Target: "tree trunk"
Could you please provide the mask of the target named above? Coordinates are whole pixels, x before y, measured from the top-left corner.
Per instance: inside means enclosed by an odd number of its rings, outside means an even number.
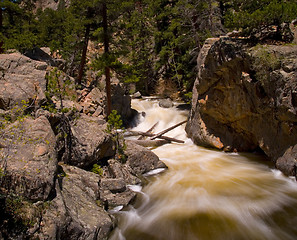
[[[88,46],[90,31],[90,27],[89,23],[86,27],[86,29],[84,43],[81,59],[80,65],[79,67],[79,71],[77,80],[77,84],[79,84],[80,85],[81,83],[84,71],[84,69],[86,61],[87,48]]]
[[[103,1],[102,12],[103,23],[104,41],[104,52],[108,57],[109,51],[109,40],[108,29],[107,12],[107,8],[106,3],[107,2]],[[110,68],[109,66],[105,66],[106,85],[107,106],[107,117],[110,115],[111,111],[111,92],[110,73]]]
[[[3,24],[3,20],[2,9],[0,6],[0,30],[2,33]],[[3,45],[4,43],[1,39],[0,41],[0,54],[4,52]]]

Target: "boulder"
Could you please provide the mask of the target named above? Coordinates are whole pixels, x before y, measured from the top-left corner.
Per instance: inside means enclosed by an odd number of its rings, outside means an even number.
[[[77,166],[83,168],[91,166],[99,160],[106,157],[110,157],[114,155],[112,136],[106,132],[106,122],[101,118],[93,117],[82,114],[78,118],[71,122],[71,129],[73,137],[73,143],[71,155],[71,159],[67,159],[66,162],[71,165]]]
[[[106,94],[98,89],[99,88],[93,88],[90,92],[86,91],[84,91],[81,93],[83,97],[84,96],[80,102],[81,107],[82,105],[83,112],[84,114],[89,115],[96,117],[97,117],[104,114],[104,112],[106,101]]]
[[[294,146],[289,147],[283,156],[277,159],[276,163],[276,167],[288,176],[293,176],[297,177],[297,171],[296,173],[297,167],[297,144]]]
[[[55,60],[55,59],[50,56],[50,48],[40,48],[36,47],[32,49],[25,52],[24,55],[34,60],[42,62],[46,62],[48,65],[53,66],[58,66],[58,65]]]
[[[126,165],[128,165],[136,176],[140,176],[141,175],[157,168],[162,168],[167,166],[163,163],[163,162],[159,160],[158,156],[151,151],[146,148],[136,144],[134,142],[130,141],[126,141],[127,147],[125,151],[125,155],[127,156],[127,160]]]
[[[108,179],[102,179],[100,183],[100,187],[105,190],[107,189],[111,191],[113,193],[117,193],[124,192],[126,189],[126,184],[124,180],[125,179],[119,178],[121,179],[112,179],[106,178]]]
[[[141,93],[138,91],[136,92],[132,95],[133,100],[134,99],[137,99],[142,97]]]
[[[159,106],[163,108],[170,108],[174,106],[173,102],[168,98],[169,99],[161,99],[159,102]]]
[[[10,54],[1,54],[0,57],[0,109],[8,110],[13,108],[18,105],[20,106],[24,103],[21,102],[24,101],[34,106],[40,106],[46,99],[45,95],[46,85],[46,74],[47,64],[43,62],[33,60],[19,53],[12,53]]]
[[[111,99],[112,105],[112,109],[117,111],[118,114],[121,115],[123,121],[123,125],[128,126],[133,118],[137,115],[137,111],[131,108],[131,99],[130,95],[126,94],[126,93],[123,87],[119,84],[113,84],[112,87],[112,94]]]
[[[108,160],[108,165],[106,170],[104,173],[105,177],[108,178],[122,179],[125,181],[126,185],[136,185],[141,183],[141,180],[137,177],[135,175],[133,170],[129,165],[120,163],[119,161],[113,159],[109,159],[111,160]]]
[[[116,207],[121,206],[125,207],[126,206],[132,202],[135,199],[136,195],[137,194],[129,189],[126,190],[126,191],[119,193],[115,194],[108,190],[102,190],[100,193],[100,199],[104,204],[107,209],[111,210]]]
[[[106,178],[101,180],[100,185],[100,200],[104,204],[106,208],[111,209],[118,206],[127,206],[136,197],[136,193],[127,188],[127,184],[123,178]]]
[[[267,45],[263,46],[249,47],[240,40],[221,37],[207,40],[202,49],[197,59],[198,67],[198,74],[193,89],[192,107],[186,129],[187,134],[196,144],[208,147],[242,151],[253,151],[259,148],[274,162],[286,152],[288,148],[295,145],[297,141],[297,104],[296,100],[297,78],[297,45],[283,46]]]
[[[55,145],[56,141],[55,136],[46,117],[42,116],[34,120],[29,117],[14,123],[5,128],[1,141],[4,147],[0,148],[1,162],[1,168],[5,170],[2,180],[2,187],[8,191],[16,194],[32,201],[47,200],[50,196],[51,192],[54,187],[54,181],[57,168],[57,159],[55,149]]]
[[[56,196],[54,200],[49,203],[47,207],[40,223],[40,230],[34,235],[39,239],[82,239],[80,240],[106,239],[108,235],[113,227],[113,221],[109,215],[100,205],[98,199],[99,188],[98,183],[100,179],[99,175],[72,166],[68,166],[63,164],[62,167],[64,175],[56,184]]]

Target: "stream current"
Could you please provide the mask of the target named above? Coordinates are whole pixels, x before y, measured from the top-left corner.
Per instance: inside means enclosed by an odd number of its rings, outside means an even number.
[[[186,144],[167,144],[152,150],[169,167],[166,171],[147,177],[149,180],[147,185],[142,188],[138,186],[131,186],[132,190],[138,192],[137,200],[134,205],[116,213],[119,220],[119,225],[115,230],[110,238],[112,240],[212,240],[220,239],[225,240],[231,239],[238,240],[244,239],[259,240],[293,240],[297,239],[297,184],[294,179],[283,176],[281,172],[275,169],[262,155],[229,153],[207,149],[195,145],[186,137],[185,124],[165,134],[167,136],[183,140]],[[133,100],[132,107],[141,112],[145,112],[146,116],[141,119],[139,124],[132,130],[146,131],[152,127],[155,123],[159,122],[154,131],[156,133],[187,119],[188,111],[182,111],[175,108],[164,109],[159,107],[157,101],[148,100]]]

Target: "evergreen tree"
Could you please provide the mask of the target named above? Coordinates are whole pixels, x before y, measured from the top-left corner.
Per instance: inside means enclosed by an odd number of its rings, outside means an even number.
[[[258,1],[254,0],[250,1],[235,0],[231,1],[222,1],[222,5],[224,10],[225,20],[225,25],[231,29],[242,29],[244,34],[247,35],[251,34],[251,32],[256,30],[260,31],[272,25],[274,25],[279,28],[281,24],[285,22],[289,22],[296,18],[297,8],[297,4],[296,0],[266,0]]]
[[[0,4],[2,20],[1,29],[1,38],[4,49],[14,48],[19,50],[23,52],[27,49],[33,48],[37,44],[36,27],[36,21],[30,8],[29,1],[25,1],[22,8],[21,5],[22,1],[10,0],[1,0]]]

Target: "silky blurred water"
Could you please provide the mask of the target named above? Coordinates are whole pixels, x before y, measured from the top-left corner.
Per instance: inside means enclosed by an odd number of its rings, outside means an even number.
[[[142,189],[138,186],[131,186],[138,194],[137,203],[115,214],[119,220],[119,225],[115,230],[110,238],[112,240],[182,240],[243,239],[260,240],[264,239],[275,240],[297,239],[297,184],[295,180],[284,176],[277,170],[273,169],[264,156],[253,154],[242,154],[228,153],[202,148],[195,145],[187,138],[184,130],[185,124],[170,132],[165,135],[183,140],[186,144],[168,144],[153,150],[168,167],[166,171],[149,177],[149,184]],[[165,109],[159,107],[157,101],[147,100],[133,100],[133,108],[139,111],[143,111],[147,114],[140,120],[140,124],[133,130],[146,131],[158,121],[155,133],[159,132],[187,118],[188,112],[179,110],[175,108]]]

